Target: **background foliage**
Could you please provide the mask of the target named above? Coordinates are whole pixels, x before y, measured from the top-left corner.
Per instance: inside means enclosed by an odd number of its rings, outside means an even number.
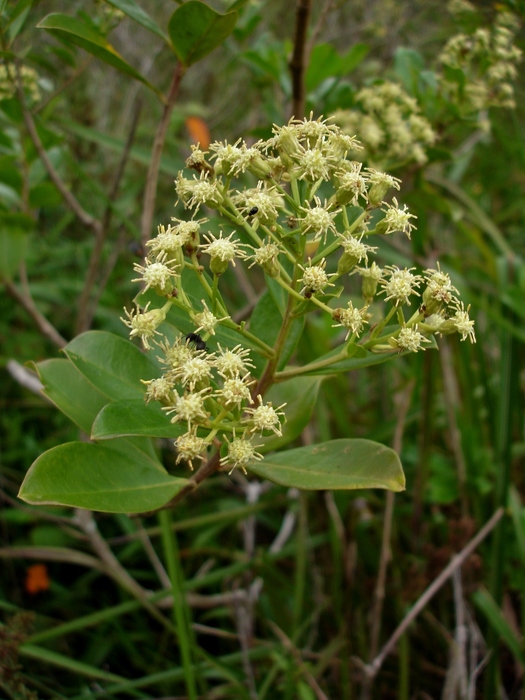
[[[106,222],[103,238],[70,207],[52,180],[25,120],[20,95],[3,95],[0,104],[0,308],[2,432],[1,459],[0,688],[12,698],[137,697],[180,697],[192,692],[208,698],[521,697],[524,661],[525,512],[523,508],[523,349],[525,122],[522,78],[516,82],[516,107],[465,112],[433,88],[437,56],[447,41],[471,20],[443,12],[443,3],[333,2],[312,10],[305,110],[326,115],[357,106],[356,92],[377,80],[397,81],[414,98],[439,135],[426,164],[390,163],[390,172],[404,179],[400,197],[418,217],[418,230],[405,246],[382,245],[384,262],[424,267],[438,257],[472,307],[479,343],[469,347],[447,338],[439,349],[326,380],[320,387],[315,417],[297,445],[350,436],[378,440],[399,449],[407,477],[407,491],[391,500],[380,491],[301,493],[236,477],[217,476],[178,507],[172,523],[167,514],[140,519],[121,515],[96,515],[67,509],[26,507],[15,496],[30,464],[46,449],[80,437],[78,428],[18,380],[17,363],[60,357],[57,347],[88,327],[126,336],[120,317],[135,293],[130,272],[140,248],[143,195],[153,140],[164,107],[156,92],[168,94],[176,59],[166,43],[173,3],[141,2],[156,27],[114,13],[115,6],[134,8],[134,3],[24,1],[1,4],[3,60],[12,66],[15,58],[38,75],[39,96],[26,89],[25,98],[46,156],[83,210]],[[295,16],[289,3],[252,1],[238,4],[239,16],[232,34],[217,49],[187,68],[170,120],[161,162],[153,226],[175,215],[173,181],[196,140],[269,137],[272,123],[284,123],[291,114],[292,84],[287,63],[293,48]],[[507,515],[414,620],[371,683],[362,664],[372,661],[416,600],[501,505]],[[107,49],[97,47],[98,57],[61,35],[36,26],[55,12],[63,12],[107,39],[130,68],[109,67]],[[307,326],[298,357],[303,363],[329,350],[334,330],[315,319]],[[229,302],[238,310],[255,301],[263,280],[231,273]],[[479,21],[490,26],[496,10],[506,6],[524,19],[520,3],[477,3]],[[181,602],[155,605],[175,583],[185,587],[188,607]],[[165,558],[173,549],[172,530],[179,541],[180,559]],[[162,445],[166,467],[174,465],[169,441]],[[195,681],[183,670],[187,653]]]

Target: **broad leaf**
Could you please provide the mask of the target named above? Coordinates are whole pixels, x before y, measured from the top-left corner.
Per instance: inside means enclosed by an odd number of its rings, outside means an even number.
[[[165,35],[152,18],[133,0],[104,0],[118,9],[145,28],[161,37],[164,41],[168,42],[169,40],[166,34]]]
[[[170,476],[161,465],[136,450],[133,459],[108,446],[87,443],[73,442],[55,447],[41,455],[30,468],[20,490],[19,497],[31,504],[56,504],[107,512],[124,513],[143,512],[162,507],[187,484],[187,480]]]
[[[169,21],[168,30],[175,53],[185,66],[190,66],[210,53],[224,42],[234,29],[238,16],[236,12],[231,12],[221,15],[207,5],[197,0],[190,0],[180,6],[173,14]]]
[[[89,331],[77,337],[67,345],[64,351],[79,372],[98,390],[110,400],[114,400],[134,398],[143,398],[145,390],[142,380],[149,380],[159,376],[159,370],[153,361],[129,341],[116,335],[103,331]]]
[[[279,449],[288,444],[299,436],[309,422],[314,411],[322,379],[318,377],[299,377],[274,385],[265,396],[265,401],[271,401],[275,408],[286,402],[284,410],[287,419],[282,428],[282,437],[276,435],[265,437],[257,441],[262,446],[259,451],[266,452]]]
[[[48,31],[60,40],[74,44],[125,74],[141,82],[156,93],[160,94],[159,90],[145,79],[142,75],[126,62],[107,40],[104,36],[96,32],[92,27],[87,25],[79,19],[58,13],[53,13],[44,18],[37,26]]]
[[[106,405],[97,417],[93,425],[91,438],[95,440],[104,440],[124,436],[139,436],[165,438],[176,438],[188,431],[185,423],[173,423],[157,402],[147,403],[142,399],[116,401]]]
[[[85,433],[89,434],[94,420],[97,415],[106,403],[109,400],[93,387],[68,359],[48,359],[35,366],[44,387],[43,393],[69,418]]]
[[[329,489],[353,489],[382,488],[398,492],[405,489],[405,478],[398,455],[391,449],[373,441],[362,439],[340,439],[268,455],[264,460],[252,464],[248,467],[249,471],[260,477],[288,487],[310,490]]]

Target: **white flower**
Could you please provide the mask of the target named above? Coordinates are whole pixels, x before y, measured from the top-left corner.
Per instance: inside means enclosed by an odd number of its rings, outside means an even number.
[[[195,331],[195,333],[203,331],[212,335],[215,335],[215,326],[221,322],[228,319],[229,316],[218,318],[209,310],[204,300],[201,301],[204,307],[203,311],[194,315],[193,319],[198,326]]]
[[[338,183],[337,196],[338,202],[342,202],[342,193],[348,193],[348,197],[345,197],[345,203],[350,203],[353,205],[358,205],[359,196],[366,200],[368,199],[367,192],[367,182],[368,176],[361,172],[362,167],[362,163],[354,161],[348,164],[351,167],[338,170],[335,174]]]
[[[192,391],[197,384],[208,380],[211,376],[211,370],[213,365],[214,357],[207,354],[203,352],[188,358],[185,362],[180,364],[172,370],[172,377],[186,387],[187,386]]]
[[[236,376],[225,379],[222,389],[218,390],[215,395],[221,404],[228,407],[239,407],[245,400],[249,403],[253,403],[249,387],[256,380],[249,380],[249,375],[245,375],[243,378]]]
[[[476,342],[474,327],[474,320],[470,320],[468,313],[470,309],[470,304],[465,311],[463,301],[458,306],[458,307],[454,315],[449,320],[453,322],[457,330],[461,335],[463,341],[469,338],[472,344]]]
[[[281,410],[287,403],[282,404],[276,409],[274,409],[271,402],[263,405],[262,396],[258,395],[259,406],[255,408],[249,408],[244,411],[251,416],[243,421],[253,424],[248,429],[249,432],[259,432],[262,434],[264,430],[272,430],[277,436],[282,436],[280,417],[284,417],[285,413]]]
[[[171,293],[174,287],[172,279],[177,275],[176,270],[178,266],[176,262],[172,261],[166,262],[167,253],[164,251],[157,256],[156,262],[152,262],[148,259],[145,260],[146,265],[142,266],[138,264],[134,264],[134,271],[140,273],[142,277],[132,279],[132,282],[143,282],[145,285],[145,290],[152,288],[160,294],[167,295]]]
[[[316,206],[307,208],[301,207],[306,213],[304,217],[298,220],[303,229],[303,234],[312,231],[315,233],[313,241],[316,241],[321,239],[326,240],[326,236],[329,231],[336,232],[336,227],[333,219],[342,209],[337,209],[333,211],[329,211],[329,207],[325,199],[324,207],[320,199],[316,196],[314,199]]]
[[[338,321],[333,327],[339,327],[341,326],[347,329],[348,331],[345,337],[345,341],[347,340],[351,333],[359,336],[365,326],[368,322],[366,317],[368,306],[366,306],[361,309],[354,308],[352,301],[348,301],[347,308],[341,308],[335,309],[332,315],[333,320]]]
[[[215,238],[212,234],[205,236],[209,243],[200,246],[201,250],[209,255],[212,259],[215,258],[224,263],[232,262],[235,266],[235,258],[245,258],[247,254],[241,249],[242,244],[232,239],[234,232],[224,239],[222,230],[218,238]]]
[[[246,474],[246,467],[250,462],[263,459],[262,455],[256,452],[256,447],[249,441],[244,438],[237,438],[234,433],[232,442],[228,442],[228,454],[220,460],[221,464],[225,466],[231,466],[230,474],[235,468],[240,467]]]
[[[148,341],[156,335],[160,335],[160,332],[156,330],[165,319],[167,313],[162,309],[156,309],[148,311],[150,303],[149,301],[142,313],[138,305],[135,311],[128,312],[128,309],[123,308],[128,320],[121,317],[121,321],[131,329],[130,338],[137,337],[141,338],[144,348],[151,349]]]
[[[394,266],[388,266],[384,269],[388,270],[389,277],[381,281],[385,295],[385,301],[393,299],[396,305],[406,304],[410,305],[409,297],[413,294],[422,281],[420,275],[413,275],[410,271],[416,268],[404,269],[402,270]]]
[[[249,358],[250,351],[247,349],[243,349],[241,345],[237,345],[232,349],[224,349],[218,344],[219,352],[215,361],[215,365],[219,375],[225,378],[232,378],[247,374],[249,368],[255,368]]]
[[[169,402],[173,401],[173,385],[168,376],[162,376],[162,377],[150,380],[141,380],[141,382],[147,386],[146,395],[146,401],[148,404],[151,400]]]
[[[401,351],[405,351],[416,352],[420,349],[424,349],[421,344],[424,342],[431,342],[417,330],[417,325],[414,328],[404,327],[400,330],[397,338],[392,338],[390,343]]]
[[[172,406],[163,407],[167,414],[175,414],[171,419],[172,424],[181,420],[186,421],[190,427],[192,423],[206,423],[210,414],[206,409],[204,404],[205,400],[209,395],[209,387],[198,392],[188,393],[181,396],[176,394]]]
[[[389,234],[395,232],[400,231],[406,234],[409,239],[411,236],[411,231],[417,227],[409,221],[418,217],[409,213],[407,206],[403,204],[403,209],[400,208],[396,198],[394,197],[391,204],[387,204],[386,209],[381,209],[385,214],[384,219],[377,224],[377,229],[380,233]]]
[[[178,454],[176,461],[176,465],[182,460],[187,461],[191,469],[193,470],[193,465],[192,460],[197,459],[203,460],[205,458],[201,455],[208,446],[208,443],[202,438],[198,437],[195,433],[191,431],[178,437],[174,444]]]
[[[312,266],[310,258],[308,267],[299,266],[303,271],[303,277],[297,281],[304,283],[300,293],[306,296],[311,296],[311,295],[321,291],[327,286],[335,286],[329,282],[329,277],[325,271],[326,263],[326,259],[323,258],[320,264]]]

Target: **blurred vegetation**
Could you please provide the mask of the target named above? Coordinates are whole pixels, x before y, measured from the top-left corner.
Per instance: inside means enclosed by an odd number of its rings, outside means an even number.
[[[401,85],[437,133],[424,162],[388,162],[389,172],[404,180],[399,197],[419,218],[411,242],[380,245],[383,263],[424,269],[439,258],[476,318],[476,346],[444,337],[439,348],[324,381],[313,421],[302,436],[302,444],[343,437],[367,437],[400,448],[408,489],[394,498],[379,491],[299,493],[264,483],[257,486],[238,475],[214,477],[176,509],[172,520],[74,512],[65,508],[29,507],[16,498],[19,486],[30,464],[47,448],[79,437],[77,428],[20,380],[20,365],[59,355],[59,345],[87,327],[127,335],[119,316],[135,294],[130,268],[139,257],[144,184],[162,105],[153,90],[37,26],[52,11],[74,16],[103,34],[130,65],[166,94],[176,63],[161,39],[105,2],[0,2],[3,63],[36,71],[21,76],[25,95],[0,93],[0,399],[1,403],[0,522],[0,696],[10,698],[186,698],[180,648],[168,610],[145,599],[130,583],[160,599],[175,575],[182,575],[189,608],[182,608],[199,698],[258,698],[522,698],[525,649],[524,367],[525,100],[523,74],[515,79],[515,107],[486,105],[468,110],[439,90],[439,54],[452,36],[494,25],[496,13],[508,9],[525,21],[522,2],[476,2],[476,12],[446,12],[442,2],[344,1],[314,3],[309,31],[306,110],[317,116],[361,108],[358,91],[383,80]],[[173,182],[196,140],[269,137],[272,123],[284,124],[291,115],[292,87],[288,63],[293,47],[295,12],[290,2],[241,1],[236,28],[222,46],[187,70],[172,114],[162,156],[153,225],[185,214],[176,208]],[[502,505],[506,515],[415,618],[371,683],[366,669],[418,598]],[[107,222],[82,327],[78,307],[95,245],[95,233],[76,216],[51,179],[24,120],[22,102],[30,112],[47,158],[85,211]],[[309,323],[297,355],[302,363],[329,350],[334,331],[320,318]],[[230,304],[239,310],[261,290],[263,280],[230,274]],[[164,31],[174,3],[143,1],[140,5]],[[181,571],[171,570],[162,538],[170,528],[178,535]],[[383,540],[388,508],[393,508],[391,536]],[[173,464],[173,449],[161,444],[166,465]],[[215,9],[225,13],[230,3],[214,2]],[[447,76],[467,83],[466,72]],[[43,318],[56,330],[46,334]],[[515,43],[523,47],[522,29]]]

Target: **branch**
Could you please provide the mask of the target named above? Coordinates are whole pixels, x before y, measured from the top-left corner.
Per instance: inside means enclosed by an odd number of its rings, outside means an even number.
[[[220,453],[218,450],[212,458],[202,465],[189,480],[187,485],[182,488],[170,501],[160,508],[155,510],[140,514],[141,517],[145,517],[153,514],[161,510],[171,508],[182,500],[193,491],[195,491],[204,480],[220,468]]]
[[[311,10],[311,0],[297,0],[296,13],[296,21],[294,39],[294,48],[292,57],[289,64],[292,80],[292,95],[293,101],[292,112],[292,116],[298,119],[303,118],[305,110],[305,91],[304,76],[306,68],[306,39]]]
[[[152,157],[150,163],[148,171],[144,196],[142,217],[141,222],[141,240],[144,247],[150,238],[152,225],[157,188],[158,176],[162,152],[171,114],[177,98],[181,81],[185,71],[184,66],[178,61],[175,71],[167,100],[165,104],[161,120],[158,126],[153,145]]]
[[[387,491],[386,503],[378,575],[375,590],[371,618],[370,660],[377,656],[381,628],[382,614],[388,565],[391,558],[391,535],[394,509],[395,495],[393,491]],[[415,382],[413,379],[407,386],[404,391],[399,393],[396,409],[398,416],[393,441],[393,448],[399,455],[402,447],[402,439]],[[371,697],[373,677],[365,676],[362,691],[362,698],[366,699]]]
[[[18,65],[16,65],[17,79],[17,95],[23,111],[24,121],[29,134],[37,152],[43,163],[51,179],[73,212],[82,223],[96,232],[100,229],[101,223],[87,212],[83,208],[79,202],[69,190],[52,164],[42,143],[38,134],[35,123],[27,106],[22,88]]]
[[[54,327],[38,310],[33,299],[29,293],[24,294],[18,290],[16,286],[11,281],[5,280],[4,285],[9,296],[19,303],[25,310],[35,323],[40,333],[54,344],[57,348],[62,348],[66,346],[67,342]]]
[[[365,673],[372,678],[377,674],[386,658],[391,652],[399,639],[405,632],[417,616],[432,598],[454,573],[456,569],[460,568],[465,561],[496,526],[504,514],[504,510],[501,506],[495,512],[491,518],[472,540],[457,555],[453,556],[449,564],[420,597],[397,628],[381,651],[371,663],[363,666]]]
[[[84,284],[78,303],[78,311],[76,329],[77,334],[87,330],[91,324],[93,313],[93,308],[89,303],[92,290],[96,280],[103,248],[110,223],[112,214],[112,204],[116,197],[135,135],[141,107],[139,102],[133,114],[130,130],[122,153],[108,198],[108,204],[104,213],[100,227],[96,230],[95,243],[92,251]]]

